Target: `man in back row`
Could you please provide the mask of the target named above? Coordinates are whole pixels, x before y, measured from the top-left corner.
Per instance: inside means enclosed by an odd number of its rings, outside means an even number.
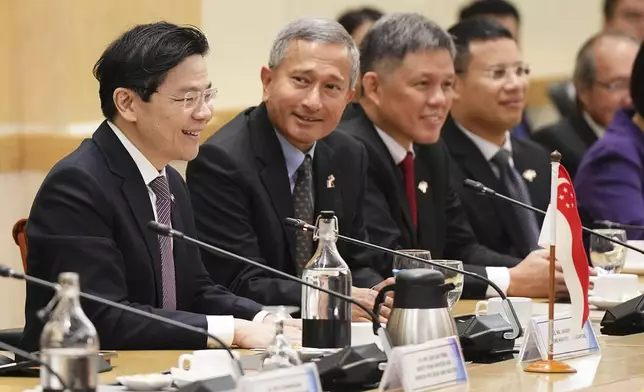
[[[375,243],[389,248],[424,249],[430,251],[432,259],[462,259],[466,269],[488,277],[511,296],[547,296],[547,283],[548,259],[545,250],[533,252],[523,260],[495,252],[479,244],[473,232],[459,198],[450,182],[450,169],[453,164],[445,144],[438,138],[452,103],[455,78],[454,63],[454,45],[448,34],[434,23],[417,14],[389,14],[376,22],[361,44],[362,61],[361,70],[362,96],[359,103],[348,108],[340,127],[341,131],[353,136],[366,147],[369,158],[368,184],[364,207],[369,238]],[[497,295],[495,291],[483,282],[466,277],[463,297],[474,298]],[[376,263],[379,271],[383,276],[391,276],[392,260],[388,257],[380,257]],[[563,277],[557,274],[558,285],[563,285]]]
[[[158,235],[147,228],[148,222],[154,220],[196,237],[192,208],[186,186],[179,173],[168,165],[172,160],[191,160],[197,155],[199,136],[212,116],[210,105],[216,91],[211,85],[204,57],[210,49],[206,38],[198,29],[161,22],[136,26],[122,35],[107,48],[95,66],[94,73],[100,84],[99,95],[105,120],[94,133],[91,139],[86,139],[76,150],[56,164],[45,179],[34,201],[27,225],[27,236],[29,245],[27,274],[55,282],[61,272],[78,272],[82,290],[138,309],[208,330],[229,345],[250,348],[267,346],[273,338],[272,316],[268,317],[259,303],[233,295],[223,287],[215,285],[204,268],[197,249],[180,241]],[[83,310],[96,327],[102,349],[194,349],[207,347],[206,337],[90,301],[82,301]],[[42,323],[36,315],[52,297],[51,291],[28,284],[25,310],[26,324],[21,344],[27,351],[37,350]],[[301,333],[288,327],[290,336],[298,342]]]

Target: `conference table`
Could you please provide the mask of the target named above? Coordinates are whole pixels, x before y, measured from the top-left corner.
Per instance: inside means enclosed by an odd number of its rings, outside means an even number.
[[[500,391],[546,391],[550,392],[565,391],[644,391],[644,333],[630,336],[602,336],[599,331],[599,325],[603,312],[591,311],[590,318],[600,342],[601,354],[565,361],[578,371],[573,374],[561,374],[549,375],[524,372],[515,359],[491,364],[466,364],[470,382],[469,391],[475,392]],[[119,351],[116,358],[112,359],[113,370],[100,374],[100,383],[113,383],[118,376],[124,375],[162,372],[176,366],[179,355],[190,352],[186,351]],[[33,388],[38,384],[38,378],[22,378],[0,377],[0,392],[18,392]],[[469,300],[460,300],[453,309],[453,315],[473,313],[477,301]],[[546,314],[547,306],[546,300],[535,300],[533,306],[533,315]],[[556,311],[565,311],[569,304],[556,304]],[[254,354],[247,350],[239,350],[241,355]]]

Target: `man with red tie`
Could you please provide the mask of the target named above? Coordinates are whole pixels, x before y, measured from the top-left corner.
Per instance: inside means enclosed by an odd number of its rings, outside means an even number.
[[[369,162],[367,190],[365,197],[365,218],[370,241],[389,248],[422,249],[430,251],[432,259],[454,259],[463,261],[465,269],[488,277],[511,296],[547,296],[547,258],[538,253],[530,254],[523,262],[518,258],[500,254],[480,245],[472,230],[459,198],[450,184],[450,156],[444,143],[439,140],[440,132],[451,106],[455,73],[453,62],[455,49],[451,37],[436,24],[417,14],[390,14],[376,22],[361,44],[361,71],[362,95],[359,102],[348,107],[339,128],[359,140],[366,148]],[[497,294],[483,282],[466,277],[463,292],[463,298],[478,298]],[[374,259],[374,265],[383,276],[392,276],[392,258]]]

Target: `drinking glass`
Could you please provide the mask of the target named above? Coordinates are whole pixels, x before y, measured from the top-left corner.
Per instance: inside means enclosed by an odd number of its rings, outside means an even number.
[[[394,277],[402,270],[421,268],[431,268],[431,265],[405,257],[396,255],[393,260],[393,266],[392,271]],[[431,255],[429,251],[423,250],[407,249],[402,250],[398,250],[398,252],[408,255],[414,256],[426,260],[431,260]]]
[[[462,294],[464,281],[464,274],[438,267],[430,266],[430,268],[440,271],[445,276],[445,283],[453,283],[456,287],[447,294],[447,300],[450,311],[460,298]],[[463,263],[459,260],[432,260],[434,262],[463,271]]]
[[[284,320],[289,317],[287,308],[283,306],[276,307],[268,307],[264,309],[270,309],[275,317],[275,335],[273,340],[262,354],[260,364],[258,370],[262,372],[274,370],[280,368],[285,368],[297,366],[302,363],[297,352],[290,343],[284,333]]]
[[[620,245],[615,244],[601,237],[591,234],[590,243],[590,256],[591,262],[596,272],[600,275],[616,274],[621,272],[625,262],[627,253],[627,249]],[[627,235],[625,230],[621,229],[597,229],[594,231],[620,241],[627,242]]]

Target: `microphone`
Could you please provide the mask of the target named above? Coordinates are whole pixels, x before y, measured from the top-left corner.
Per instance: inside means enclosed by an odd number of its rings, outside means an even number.
[[[78,295],[82,298],[99,303],[131,313],[153,320],[180,328],[213,339],[227,351],[240,375],[243,375],[243,370],[237,359],[229,348],[216,336],[210,333],[205,329],[197,327],[144,311],[90,294],[80,291]],[[57,283],[53,283],[42,279],[18,272],[7,266],[0,265],[0,276],[23,280],[30,283],[45,287],[58,291],[60,287]]]
[[[155,221],[148,221],[148,228],[160,235],[184,240],[212,252],[229,257],[247,264],[249,264],[305,286],[307,286],[348,302],[357,306],[366,312],[372,319],[374,330],[384,340],[385,352],[389,349],[391,344],[387,331],[379,324],[379,318],[372,310],[350,297],[322,287],[317,286],[294,276],[247,258],[203,242],[189,236],[168,226]]]
[[[594,224],[606,227],[610,229],[636,230],[644,230],[644,226],[638,225],[623,224],[610,221],[606,220],[595,220]]]
[[[464,356],[467,361],[481,362],[486,363],[512,358],[514,346],[514,340],[522,335],[522,331],[518,317],[511,303],[504,292],[491,280],[475,273],[439,264],[430,260],[423,259],[353,238],[338,234],[340,240],[384,253],[403,257],[461,274],[466,275],[485,282],[497,292],[501,298],[507,321],[502,318],[499,314],[489,315],[459,317],[455,319]],[[289,227],[307,232],[314,232],[316,227],[301,220],[287,217],[283,222]],[[508,332],[508,323],[511,330]]]
[[[284,272],[198,240],[168,226],[153,220],[148,222],[148,228],[158,234],[186,241],[201,248],[213,253],[226,256],[246,264],[248,264],[272,273],[283,278],[296,282],[303,286],[307,286],[348,302],[357,306],[368,314],[372,319],[374,331],[379,336],[384,353],[374,344],[355,347],[349,347],[328,356],[324,356],[316,362],[322,383],[323,389],[328,390],[371,389],[364,386],[371,386],[381,378],[382,372],[378,367],[378,362],[385,362],[392,345],[388,332],[379,322],[379,317],[369,308],[350,297],[325,288],[320,287]]]
[[[4,342],[0,341],[0,349],[11,352],[23,358],[27,359],[29,363],[38,363],[39,365],[44,367],[52,374],[57,378],[63,389],[63,391],[67,391],[68,388],[62,377],[49,366],[49,365],[42,361],[36,356],[23,350],[8,344]],[[21,365],[22,364],[18,362],[14,362],[7,365],[0,365],[0,372],[10,369]],[[0,266],[0,267],[5,268],[7,267]]]
[[[466,179],[464,182],[464,186],[473,190],[483,195],[488,196],[496,197],[522,207],[546,216],[546,212],[542,210],[514,199],[499,193],[477,181]],[[625,242],[613,238],[586,227],[582,226],[582,230],[611,242],[632,250],[640,254],[644,254],[644,250],[638,248]],[[613,228],[626,228],[630,225],[624,225],[607,221],[600,221],[611,224]],[[633,229],[639,229],[636,225]]]

